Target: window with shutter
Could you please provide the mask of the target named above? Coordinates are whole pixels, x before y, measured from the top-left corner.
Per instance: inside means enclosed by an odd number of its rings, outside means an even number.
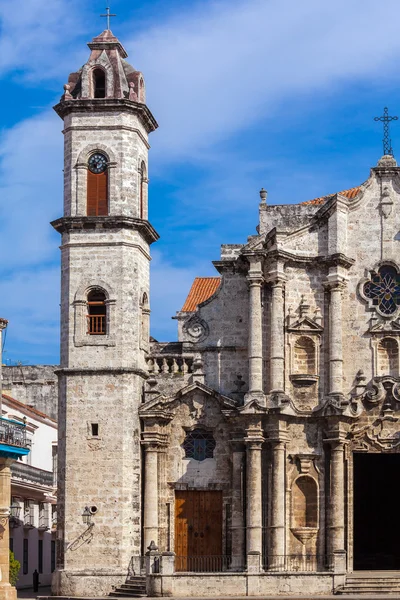
[[[100,173],[94,173],[88,170],[87,189],[87,216],[104,216],[108,215],[108,182],[107,171]]]

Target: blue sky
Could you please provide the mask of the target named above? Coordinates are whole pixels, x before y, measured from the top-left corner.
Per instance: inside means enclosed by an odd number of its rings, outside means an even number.
[[[128,51],[130,63],[145,74],[148,104],[160,125],[152,135],[149,167],[150,220],[162,237],[152,248],[152,335],[160,340],[176,339],[176,322],[170,319],[182,304],[195,275],[216,275],[210,261],[218,259],[220,243],[240,243],[255,232],[260,187],[265,186],[271,204],[299,202],[361,184],[382,153],[382,128],[372,120],[387,105],[392,114],[400,114],[400,37],[398,33],[400,6],[397,0],[386,0],[384,11],[375,0],[322,2],[318,0],[113,0],[111,8],[117,15],[111,27]],[[46,7],[40,0],[2,0],[0,7],[0,81],[2,116],[0,135],[0,316],[10,319],[3,360],[30,363],[58,363],[59,279],[59,239],[48,223],[62,213],[62,122],[52,110],[70,73],[77,70],[90,55],[86,43],[105,28],[105,20],[99,17],[107,4],[101,0],[54,0]],[[400,156],[400,123],[391,129],[394,152]]]

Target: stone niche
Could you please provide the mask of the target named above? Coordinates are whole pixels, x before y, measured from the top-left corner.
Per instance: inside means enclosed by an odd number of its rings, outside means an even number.
[[[319,495],[318,472],[315,466],[316,455],[299,454],[291,457],[294,468],[291,474],[290,490],[291,494],[290,511],[290,554],[307,555],[311,555],[315,556],[317,553],[317,544],[319,529]]]

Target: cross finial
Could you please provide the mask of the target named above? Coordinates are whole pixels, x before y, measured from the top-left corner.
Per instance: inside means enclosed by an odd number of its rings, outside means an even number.
[[[108,7],[106,7],[106,14],[99,15],[102,17],[106,17],[107,19],[107,30],[110,30],[110,17],[115,17],[118,15],[114,14],[110,14],[110,8]]]
[[[384,155],[389,155],[393,156],[393,152],[389,132],[389,122],[394,120],[398,120],[398,116],[388,116],[388,107],[384,107],[384,115],[380,117],[375,117],[374,120],[383,122],[384,126],[383,127],[384,131],[383,144],[383,151]]]

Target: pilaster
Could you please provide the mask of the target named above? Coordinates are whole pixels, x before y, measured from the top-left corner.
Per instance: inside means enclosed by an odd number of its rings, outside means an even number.
[[[329,395],[341,398],[343,395],[343,354],[342,331],[343,326],[342,317],[342,307],[343,293],[346,288],[346,284],[343,277],[333,274],[328,277],[328,281],[325,286],[330,295],[329,310],[329,363],[330,367],[329,372]]]
[[[245,552],[245,516],[244,512],[245,500],[243,496],[245,484],[244,480],[246,453],[246,448],[242,441],[234,440],[231,441],[232,453],[232,550],[233,560],[237,557],[243,559]]]
[[[331,560],[333,560],[334,553],[338,551],[345,552],[345,469],[344,456],[346,435],[344,425],[338,421],[335,427],[329,430],[324,440],[330,447],[330,475],[329,498],[328,531],[328,547]]]
[[[246,454],[247,476],[246,480],[247,506],[247,555],[253,556],[250,561],[254,568],[254,556],[257,555],[261,556],[262,550],[262,469],[261,456],[262,446],[264,439],[261,429],[257,430],[252,428],[247,430],[247,436],[244,441],[246,445]]]
[[[264,403],[265,397],[263,387],[263,353],[262,330],[262,301],[261,297],[263,284],[264,280],[262,270],[261,258],[257,256],[249,256],[249,270],[247,278],[249,286],[249,340],[248,349],[249,371],[249,390],[245,397],[245,403],[252,399],[257,399],[260,403]]]
[[[269,522],[269,552],[271,556],[272,565],[276,559],[278,562],[285,555],[286,549],[285,545],[286,533],[286,445],[289,439],[286,422],[278,420],[276,424],[270,426],[268,433],[268,439],[271,449],[271,475],[272,479],[271,484],[271,512]]]
[[[286,277],[284,273],[283,262],[278,262],[275,266],[275,270],[270,270],[267,276],[267,280],[270,284],[271,288],[270,338],[269,340],[270,350],[270,394],[283,394],[285,385],[284,380],[285,347],[284,344],[284,298]]]
[[[165,437],[161,434],[153,432],[144,432],[142,444],[145,450],[144,465],[144,501],[143,524],[143,545],[145,549],[153,543],[157,546],[158,542],[159,525],[158,506],[159,497],[158,482],[159,452],[162,451],[165,445]]]

